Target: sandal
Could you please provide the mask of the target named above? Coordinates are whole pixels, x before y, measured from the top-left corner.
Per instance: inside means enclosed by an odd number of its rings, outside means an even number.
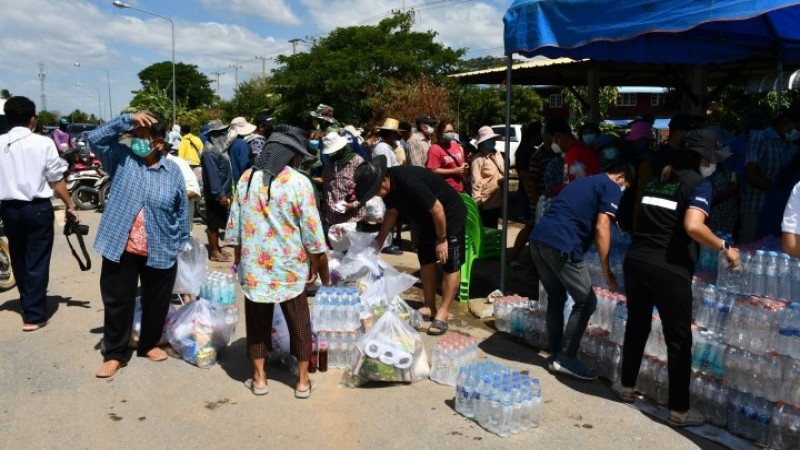
[[[444,321],[437,319],[433,319],[427,331],[427,335],[438,336],[445,334],[448,330],[448,324]]]
[[[158,347],[154,347],[149,350],[146,354],[147,359],[154,362],[158,362],[165,361],[168,357],[167,353],[162,349]]]
[[[262,396],[268,394],[270,391],[269,386],[265,384],[265,386],[260,388],[255,386],[253,379],[248,379],[244,381],[244,385],[251,391],[251,393],[257,396]]]
[[[612,392],[624,403],[631,403],[635,402],[636,398],[635,389],[623,386],[620,382],[614,382],[611,387]]]
[[[701,414],[691,409],[683,413],[681,413],[674,411],[670,411],[667,421],[670,426],[677,427],[685,427],[700,426],[705,424],[705,417]]]
[[[424,321],[428,322],[433,320],[435,316],[435,312],[429,307],[428,306],[424,306],[418,309],[418,310]],[[423,309],[427,309],[427,310],[430,314],[427,315],[423,313]]]
[[[312,392],[316,389],[317,385],[316,381],[311,380],[308,388],[304,390],[299,390],[295,389],[295,397],[299,399],[306,399],[310,398]]]
[[[121,361],[111,359],[111,360],[104,361],[100,368],[96,371],[95,376],[98,378],[110,378],[114,376],[117,372],[121,368],[126,366],[126,363]]]
[[[212,261],[217,262],[229,262],[233,261],[231,256],[226,254],[222,254],[221,256],[216,257],[212,257],[208,258]]]

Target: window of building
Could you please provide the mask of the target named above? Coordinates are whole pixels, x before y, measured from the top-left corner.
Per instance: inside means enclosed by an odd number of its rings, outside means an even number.
[[[665,96],[664,94],[660,94],[654,93],[655,94],[651,94],[651,106],[660,106],[664,104],[665,100]]]
[[[616,106],[637,106],[636,97],[636,93],[620,93],[617,97]]]
[[[549,97],[549,104],[550,108],[559,108],[563,107],[563,102],[562,95],[560,94],[551,94]]]

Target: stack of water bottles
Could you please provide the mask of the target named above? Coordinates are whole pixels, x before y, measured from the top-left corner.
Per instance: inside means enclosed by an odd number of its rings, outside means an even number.
[[[350,366],[350,360],[357,343],[362,336],[361,323],[361,316],[362,306],[358,290],[350,287],[323,287],[319,288],[314,298],[312,318],[313,329],[317,332],[317,346],[327,348],[327,366],[335,368],[345,368]]]
[[[219,306],[224,310],[226,323],[230,330],[230,339],[233,340],[235,336],[235,331],[239,318],[239,311],[236,302],[236,283],[233,275],[223,273],[216,271],[207,274],[200,290],[200,297],[206,299]]]
[[[617,227],[612,227],[611,244],[609,251],[609,263],[611,271],[615,276],[618,284],[618,291],[623,294],[625,290],[623,271],[623,266],[624,260],[631,243],[631,239],[629,235],[625,234]],[[593,245],[585,255],[584,259],[589,270],[589,275],[593,286],[607,286],[600,263],[599,254]]]
[[[452,333],[445,336],[438,341],[434,347],[432,354],[432,363],[430,373],[430,379],[438,383],[451,386],[455,386],[456,384],[459,368],[463,368],[477,358],[478,354],[478,349],[477,340],[472,337]]]
[[[486,360],[471,364],[460,369],[457,377],[455,403],[456,411],[465,416],[474,420],[488,431],[505,438],[531,428],[539,427],[541,415],[542,393],[539,380],[493,362]]]
[[[500,297],[496,298],[493,303],[493,313],[495,320],[495,326],[497,330],[507,333],[511,333],[511,326],[510,319],[512,310],[518,308],[527,308],[529,305],[529,299],[515,294],[515,295]]]

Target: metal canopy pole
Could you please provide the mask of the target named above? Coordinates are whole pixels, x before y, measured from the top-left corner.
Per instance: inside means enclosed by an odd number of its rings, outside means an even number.
[[[509,176],[510,164],[510,154],[511,150],[510,145],[511,97],[512,53],[507,58],[506,93],[505,132],[504,138],[506,143],[504,155],[504,166],[502,220],[502,225],[500,265],[500,291],[506,293],[506,266],[508,231]]]

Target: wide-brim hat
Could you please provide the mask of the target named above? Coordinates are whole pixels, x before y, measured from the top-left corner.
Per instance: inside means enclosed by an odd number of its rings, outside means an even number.
[[[478,131],[478,136],[475,146],[479,145],[484,142],[491,139],[502,137],[500,134],[495,133],[491,127],[487,126],[482,126]]]
[[[356,138],[361,137],[361,132],[360,132],[352,125],[348,125],[343,128],[343,129],[351,134]]]
[[[336,132],[330,132],[323,137],[322,142],[322,155],[329,155],[333,154],[337,152],[346,146],[349,142],[347,137],[343,136]]]
[[[203,132],[206,134],[217,131],[226,130],[230,127],[229,126],[224,124],[220,119],[215,119],[210,121],[207,125],[207,130]]]
[[[266,141],[265,147],[276,143],[288,148],[304,157],[304,161],[312,160],[317,157],[307,150],[308,141],[303,131],[296,127],[281,124],[276,126]]]
[[[230,124],[230,128],[236,131],[239,136],[245,136],[253,133],[256,129],[256,125],[251,124],[243,117],[237,117],[232,120]]]
[[[682,137],[680,145],[680,151],[693,151],[699,154],[705,159],[711,163],[718,163],[728,158],[732,153],[722,150],[723,145],[720,140],[716,131],[710,127],[700,129],[690,130]]]
[[[379,127],[378,128],[379,130],[400,132],[399,131],[399,121],[396,119],[390,118],[386,118],[383,124]]]
[[[353,177],[355,184],[355,190],[356,200],[363,204],[368,200],[376,195],[385,176],[387,169],[387,162],[386,157],[382,155],[378,155],[367,162],[360,164],[356,169]]]
[[[315,110],[309,113],[312,117],[332,123],[339,124],[333,117],[333,108],[327,105],[323,104],[319,104]]]

